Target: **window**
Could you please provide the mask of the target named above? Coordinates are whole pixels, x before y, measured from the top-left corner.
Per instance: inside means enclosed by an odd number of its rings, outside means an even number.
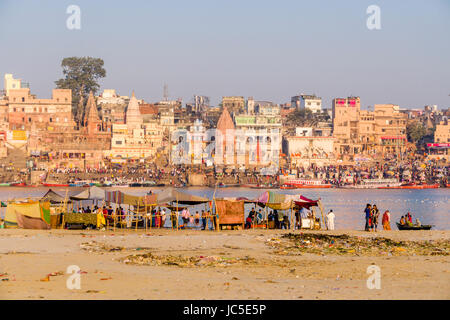
[[[49,122],[52,122],[52,118],[49,118]]]
[[[25,102],[25,98],[23,96],[22,98],[22,102]]]

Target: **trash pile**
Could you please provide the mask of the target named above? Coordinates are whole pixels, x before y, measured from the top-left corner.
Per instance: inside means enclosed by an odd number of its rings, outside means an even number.
[[[102,243],[99,243],[95,241],[91,241],[89,242],[81,243],[80,246],[81,249],[84,250],[91,252],[101,252],[99,253],[110,252],[123,251],[124,249],[123,247],[117,246],[113,246]]]
[[[289,233],[282,236],[282,239],[273,238],[266,241],[267,245],[275,249],[275,254],[284,255],[298,255],[303,253],[307,253],[323,255],[343,255],[366,256],[417,256],[440,255],[446,256],[450,254],[450,240],[408,241],[398,241],[383,237],[366,237],[343,235],[331,235],[314,233],[298,234]]]
[[[161,265],[184,267],[224,267],[234,265],[245,265],[256,264],[256,259],[246,256],[242,258],[235,258],[215,256],[189,256],[187,257],[179,255],[161,255],[157,256],[149,252],[144,254],[136,254],[128,256],[119,260],[120,261],[126,264],[140,265],[163,266]]]

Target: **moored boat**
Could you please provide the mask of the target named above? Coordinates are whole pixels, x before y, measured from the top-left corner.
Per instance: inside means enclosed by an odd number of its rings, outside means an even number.
[[[43,183],[43,186],[50,187],[67,187],[70,185],[68,184],[49,183]]]
[[[362,179],[360,184],[351,185],[347,185],[341,186],[341,188],[354,189],[396,189],[400,187],[401,183],[396,179]]]
[[[289,187],[298,188],[331,188],[333,184],[324,183],[323,181],[319,180],[300,179],[296,179],[294,180],[290,180],[286,182],[282,185],[283,189],[288,189]]]
[[[401,225],[400,223],[396,222],[397,226],[399,230],[430,230],[432,227],[432,225],[423,225],[419,226],[415,225]]]

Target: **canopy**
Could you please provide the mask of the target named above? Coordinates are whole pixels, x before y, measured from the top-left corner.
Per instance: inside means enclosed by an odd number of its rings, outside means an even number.
[[[110,191],[105,193],[105,201],[114,203],[119,204],[124,204],[136,206],[155,205],[157,197],[155,194],[142,196],[138,196],[126,194],[120,191]]]
[[[70,199],[75,200],[101,200],[105,199],[105,190],[100,188],[96,186],[92,186],[78,194],[74,196],[71,196]]]
[[[41,199],[41,201],[48,201],[52,204],[64,204],[65,200],[65,198],[52,190],[53,189],[49,189]],[[69,200],[67,200],[67,202],[72,202]]]
[[[305,197],[301,195],[300,195],[298,200],[296,200],[294,201],[296,206],[299,207],[303,207],[308,209],[312,206],[318,206],[318,200],[312,200]]]
[[[293,196],[289,195],[282,194],[276,193],[272,191],[264,191],[256,200],[256,201],[259,205],[264,207],[266,206],[272,209],[279,210],[284,210],[289,209],[294,207],[295,205],[292,200]]]
[[[164,189],[160,192],[156,194],[157,198],[157,204],[160,205],[172,202],[177,202],[180,204],[193,205],[210,202],[210,199],[203,197],[189,194],[175,190],[172,186]]]
[[[317,201],[312,200],[302,196],[301,194],[296,195],[292,195],[282,194],[271,191],[264,191],[255,201],[261,206],[267,206],[272,209],[279,210],[286,210],[292,208],[296,206],[309,208],[311,206],[317,206]]]

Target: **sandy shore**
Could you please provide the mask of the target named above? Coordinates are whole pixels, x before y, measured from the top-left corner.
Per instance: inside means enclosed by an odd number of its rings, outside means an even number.
[[[53,230],[49,231],[2,229],[0,233],[0,299],[450,299],[450,276],[448,247],[441,248],[441,254],[410,254],[403,250],[403,254],[364,255],[297,252],[293,254],[283,254],[276,248],[278,244],[290,245],[289,240],[282,237],[290,231],[270,230],[223,231],[190,231],[152,230],[146,233],[142,231],[85,231]],[[322,234],[345,234],[363,239],[367,237],[384,237],[397,241],[438,241],[446,243],[450,240],[450,231],[383,231],[375,234],[358,231],[321,232]],[[132,264],[135,258],[150,253],[153,257],[186,258],[195,258],[193,264],[166,264],[157,259],[153,263],[140,265]],[[66,283],[69,276],[66,272],[69,265],[77,265],[81,270],[81,289],[68,290]],[[379,266],[381,273],[381,289],[368,289],[366,283],[369,276],[366,269],[373,264]],[[309,231],[303,234],[321,233]]]

